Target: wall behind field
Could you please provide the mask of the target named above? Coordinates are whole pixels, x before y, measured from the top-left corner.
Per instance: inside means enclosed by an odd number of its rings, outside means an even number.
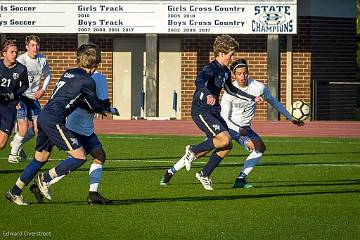
[[[355,19],[319,17],[298,17],[298,34],[293,36],[293,100],[301,99],[312,103],[312,93],[313,81],[355,81]],[[216,35],[159,35],[160,38],[169,37],[181,39],[182,44],[181,51],[181,119],[191,119],[190,112],[192,97],[195,87],[194,82],[198,73],[204,65],[213,59],[212,44]],[[76,58],[75,53],[77,46],[77,34],[39,34],[41,41],[41,51],[48,59],[52,74],[52,81],[41,103],[45,104],[54,89],[56,82],[65,70],[76,66]],[[267,54],[266,49],[267,35],[232,35],[240,42],[240,48],[235,58],[247,58],[250,70],[250,76],[267,84]],[[90,35],[90,41],[99,44],[102,50],[102,63],[98,69],[108,77],[109,96],[111,100],[115,93],[112,91],[113,81],[113,38],[125,37],[127,35],[105,35]],[[279,95],[281,102],[285,105],[286,85],[286,36],[280,36],[280,88]],[[352,103],[345,102],[345,106],[350,106],[345,113],[337,110],[322,107],[323,114],[327,116],[330,110],[336,115],[352,114],[356,106]],[[21,53],[25,50],[24,39],[26,34],[7,34],[7,38],[16,39]],[[340,96],[352,96],[355,100],[358,94],[353,89],[339,90],[331,92]],[[255,120],[267,120],[267,105],[261,105],[258,110]],[[333,98],[334,104],[338,102],[337,98]]]

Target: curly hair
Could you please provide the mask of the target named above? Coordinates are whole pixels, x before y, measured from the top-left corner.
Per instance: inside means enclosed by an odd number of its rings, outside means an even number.
[[[29,35],[25,37],[25,44],[27,45],[31,42],[29,41],[34,41],[39,44],[40,44],[40,38],[36,35],[32,35],[34,34],[30,35]]]
[[[77,50],[77,63],[79,67],[82,67],[90,69],[94,67],[100,63],[101,61],[101,53],[100,49],[97,45],[92,43],[87,43],[89,44],[84,44],[80,46]]]
[[[228,35],[219,35],[221,36],[217,36],[213,44],[213,50],[216,58],[219,54],[219,53],[223,53],[228,54],[229,52],[236,51],[238,48],[239,47],[239,43],[232,37]]]

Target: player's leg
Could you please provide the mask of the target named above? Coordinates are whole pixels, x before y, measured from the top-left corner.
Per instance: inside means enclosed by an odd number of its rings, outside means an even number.
[[[206,190],[213,190],[211,181],[210,176],[215,169],[231,150],[232,148],[231,138],[229,133],[227,132],[229,131],[223,131],[215,136],[214,139],[214,144],[216,148],[215,150],[210,157],[210,158],[207,164],[203,167],[201,171],[197,172],[196,175],[197,179],[201,182]]]
[[[228,127],[225,120],[219,115],[207,114],[209,115],[200,115],[200,120],[204,123],[202,126],[204,131],[207,131],[208,136],[212,133],[212,140],[215,150],[210,157],[209,161],[203,168],[203,169],[196,174],[197,179],[200,181],[206,190],[213,190],[211,184],[210,176],[215,169],[230,151],[232,148],[231,137],[228,131]]]
[[[30,100],[28,106],[28,111],[29,117],[28,115],[29,121],[29,125],[26,133],[22,141],[22,146],[36,135],[38,131],[37,122],[37,118],[41,111],[41,106],[38,100]],[[25,152],[21,146],[20,152],[19,150],[19,155],[22,159],[26,159],[27,157]]]
[[[58,147],[59,149],[67,151],[67,152],[70,157],[62,161],[52,169],[36,176],[35,181],[40,190],[44,197],[50,200],[52,199],[49,190],[49,183],[55,178],[60,176],[64,176],[77,169],[86,162],[86,154],[84,149],[81,144],[71,131],[66,128],[63,124],[47,124],[45,130],[43,126],[40,128],[46,131],[52,143]]]
[[[49,157],[52,148],[52,144],[49,138],[41,130],[37,139],[35,156],[33,160],[29,162],[29,163],[25,168],[20,176],[17,180],[15,184],[10,191],[6,193],[6,198],[15,203],[19,205],[26,205],[21,194],[25,186],[27,186],[36,175],[41,168],[47,161]]]
[[[175,174],[175,173],[179,171],[185,167],[185,162],[184,160],[187,155],[187,151],[185,151],[185,155],[179,160],[170,168],[166,170],[164,176],[161,178],[160,183],[161,186],[165,186],[169,185],[171,179]],[[200,158],[204,156],[209,152],[206,151],[196,154],[196,159]],[[189,145],[186,147],[188,148],[191,146]]]
[[[266,149],[266,147],[260,136],[255,133],[251,128],[246,128],[246,133],[242,134],[238,140],[236,141],[251,153],[250,154],[245,161],[241,171],[235,182],[233,186],[235,188],[252,188],[253,186],[247,182],[247,178],[256,165],[260,160],[262,156]]]
[[[22,147],[22,142],[25,135],[29,126],[28,119],[28,109],[26,104],[24,101],[20,101],[18,107],[19,105],[19,109],[17,109],[17,117],[16,115],[17,121],[17,131],[10,145],[11,145],[11,150],[8,159],[8,161],[12,163],[16,163],[21,161],[25,161],[19,155],[20,150]]]

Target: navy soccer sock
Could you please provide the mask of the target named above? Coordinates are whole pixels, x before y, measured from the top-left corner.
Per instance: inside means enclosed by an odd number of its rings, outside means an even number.
[[[33,159],[26,167],[23,171],[21,175],[17,180],[16,183],[11,190],[11,192],[15,195],[20,195],[24,187],[35,177],[37,173],[46,162],[42,162],[38,161],[35,159]]]
[[[43,180],[45,183],[49,183],[53,178],[60,176],[66,175],[75,170],[81,166],[86,162],[86,160],[69,157],[68,158],[59,163],[56,167],[55,165],[55,173],[57,174],[51,174],[50,171],[45,172],[43,175]]]
[[[214,151],[212,155],[211,155],[209,160],[207,164],[203,167],[202,172],[202,173],[205,177],[209,177],[217,166],[218,166],[223,159],[223,158],[218,155],[216,151]]]
[[[197,145],[191,147],[191,151],[196,154],[199,153],[207,151],[209,151],[215,148],[213,141],[213,138],[207,138],[205,141]]]

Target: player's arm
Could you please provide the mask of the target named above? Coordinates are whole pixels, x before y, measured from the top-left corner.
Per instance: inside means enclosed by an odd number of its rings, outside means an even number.
[[[114,115],[119,116],[120,114],[117,108],[111,106],[110,100],[108,96],[108,83],[106,77],[102,74],[97,72],[95,73],[94,73],[92,77],[94,78],[96,85],[96,89],[97,95],[101,101],[102,99],[104,104],[110,104],[109,108],[105,110],[108,112]]]
[[[35,94],[35,98],[38,99],[42,97],[46,91],[51,80],[51,74],[50,69],[48,63],[48,62],[45,58],[45,62],[42,71],[42,76],[44,79],[43,86],[39,89],[37,90]]]
[[[206,98],[208,95],[212,95],[210,91],[207,86],[207,82],[212,78],[213,78],[213,74],[210,68],[206,67],[204,67],[204,69],[200,72],[195,81],[195,85],[197,90],[200,91]]]
[[[83,95],[83,103],[82,107],[88,111],[91,112],[102,113],[107,109],[109,108],[111,104],[108,100],[109,99],[103,100],[99,99],[96,92],[96,88],[95,81],[87,81],[82,87],[81,92]]]
[[[272,96],[268,88],[266,87],[264,87],[263,94],[265,100],[279,112],[284,116],[290,121],[294,124],[299,126],[303,126],[305,124],[301,121],[297,121],[299,120],[294,119],[284,106],[283,104],[282,104],[276,99]]]
[[[224,86],[224,88],[227,93],[236,97],[242,99],[249,101],[254,101],[258,103],[262,103],[263,101],[264,100],[260,97],[257,97],[247,93],[238,88],[233,85],[231,79],[229,78],[225,81]]]

